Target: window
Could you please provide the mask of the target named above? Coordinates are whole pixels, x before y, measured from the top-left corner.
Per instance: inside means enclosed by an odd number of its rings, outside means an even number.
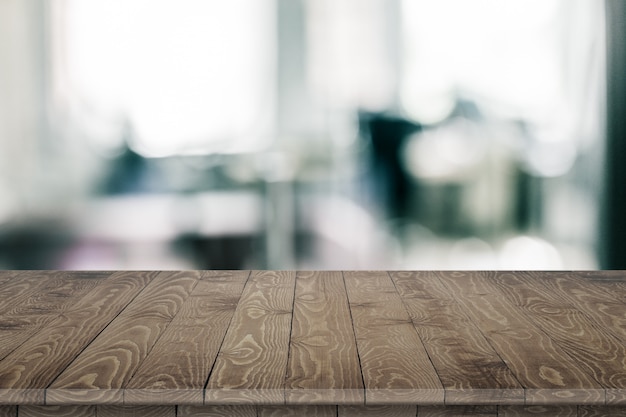
[[[229,153],[253,150],[265,145],[269,139],[274,115],[274,86],[275,36],[274,9],[272,0],[207,1],[203,0],[68,0],[60,5],[57,33],[60,40],[61,59],[57,79],[60,91],[74,118],[90,133],[88,137],[106,147],[120,140],[124,129],[133,129],[129,144],[137,153],[152,157],[186,154]]]

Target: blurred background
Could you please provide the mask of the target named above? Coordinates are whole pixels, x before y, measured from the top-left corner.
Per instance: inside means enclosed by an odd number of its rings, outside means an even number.
[[[626,268],[624,170],[620,164],[626,130],[620,116],[626,111],[624,7],[621,0],[177,0],[0,0],[0,269],[590,269]]]

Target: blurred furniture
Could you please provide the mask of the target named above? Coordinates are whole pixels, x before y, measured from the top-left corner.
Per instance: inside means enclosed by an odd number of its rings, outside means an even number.
[[[626,272],[531,272],[239,271],[189,271],[23,271],[1,271],[0,279],[0,416],[21,416],[269,416],[280,415],[351,416],[362,415],[427,416],[473,415],[494,416],[540,416],[623,415],[626,411]]]
[[[183,193],[124,194],[98,197],[70,204],[63,212],[40,212],[0,227],[0,268],[9,269],[190,269],[239,269],[261,264],[264,251],[265,218],[264,199],[260,193],[248,190]]]
[[[258,192],[244,191],[217,191],[180,194],[170,193],[109,196],[93,199],[75,208],[73,219],[73,226],[78,244],[74,253],[62,269],[98,268],[117,269],[126,263],[129,269],[135,269],[135,265],[142,269],[170,269],[179,262],[179,269],[204,269],[245,268],[247,263],[261,252],[264,230],[264,200]],[[100,259],[85,259],[84,252],[94,247]],[[172,260],[160,266],[157,258],[160,249],[163,258],[168,257]],[[111,251],[102,250],[103,245],[113,249],[113,256],[106,257]]]

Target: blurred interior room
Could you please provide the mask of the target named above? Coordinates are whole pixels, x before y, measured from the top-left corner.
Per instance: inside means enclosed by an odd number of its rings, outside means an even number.
[[[619,163],[626,154],[626,126],[621,116],[626,110],[626,8],[621,0],[231,0],[0,0],[0,269],[626,269],[626,170]]]

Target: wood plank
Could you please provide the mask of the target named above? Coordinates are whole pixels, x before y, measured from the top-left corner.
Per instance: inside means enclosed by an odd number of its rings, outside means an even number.
[[[618,300],[612,290],[601,285],[594,285],[583,278],[585,274],[578,272],[547,271],[531,275],[533,280],[538,281],[556,295],[566,298],[570,304],[579,308],[592,319],[601,324],[603,329],[617,337],[626,344],[626,304]],[[521,274],[520,278],[526,280],[530,278],[527,274]]]
[[[618,289],[623,283],[623,275],[596,275],[588,282],[583,274],[568,272],[533,273],[429,272],[346,272],[343,282],[338,272],[255,272],[246,286],[240,278],[238,290],[231,294],[233,278],[247,273],[240,271],[194,272],[193,283],[186,286],[168,278],[158,290],[148,273],[118,272],[109,277],[83,278],[72,273],[36,283],[38,289],[0,315],[0,341],[3,326],[23,332],[37,325],[40,329],[0,361],[0,403],[23,405],[0,407],[0,412],[14,417],[37,413],[68,414],[67,402],[96,401],[139,405],[126,408],[110,406],[109,414],[150,415],[163,411],[170,416],[186,412],[185,406],[173,407],[174,402],[201,404],[205,381],[208,406],[186,409],[204,415],[333,415],[347,411],[332,406],[281,405],[295,391],[293,402],[307,401],[308,389],[314,390],[310,402],[341,402],[347,398],[332,391],[359,379],[359,359],[367,388],[368,366],[372,377],[384,382],[383,389],[367,391],[366,403],[386,413],[394,402],[412,401],[415,416],[494,415],[495,407],[450,406],[451,402],[505,403],[510,397],[481,393],[517,379],[526,389],[527,406],[500,406],[500,416],[563,415],[626,415],[623,407],[603,406],[623,403],[626,384],[625,305]],[[446,396],[436,403],[447,407],[432,407],[432,399],[421,400],[411,396],[422,387],[406,386],[389,390],[389,380],[400,379],[419,385],[419,377],[404,378],[414,365],[416,346],[443,384],[429,390]],[[121,381],[115,388],[96,388],[62,387],[64,397],[55,397],[54,385],[81,359],[87,370],[66,378],[69,383],[85,384],[85,378],[116,374]],[[102,364],[82,358],[96,344],[123,346],[122,339],[138,344],[116,352],[118,360]],[[44,402],[43,391],[49,385],[49,404],[63,407],[31,407]],[[0,270],[0,288],[22,274],[3,275]],[[171,405],[159,409],[138,406],[147,402]],[[379,340],[379,354],[368,348],[369,340]],[[355,354],[341,360],[351,341]],[[353,375],[340,368],[352,360]],[[249,368],[243,363],[254,357],[260,359]],[[362,416],[375,408],[355,408]],[[12,292],[26,294],[24,287],[14,286]],[[117,286],[115,292],[107,286],[113,281]],[[142,329],[122,335],[134,326]],[[163,271],[159,277],[177,274]],[[578,406],[586,401],[597,406]],[[397,330],[403,326],[412,331]]]
[[[113,273],[113,271],[45,271],[10,271],[9,275],[2,275],[0,278],[0,315],[3,316],[12,311],[16,306],[18,307],[26,302],[32,303],[37,297],[41,297],[50,292],[55,293],[56,296],[63,297],[68,295],[64,289],[70,281],[80,281],[84,285],[91,281],[97,283],[105,279]]]
[[[15,277],[24,273],[24,271],[14,270],[0,270],[0,285],[1,285],[6,282],[7,282]]]
[[[257,406],[257,416],[260,417],[337,417],[337,406],[327,405],[287,405],[285,406]]]
[[[290,350],[285,393],[287,404],[364,404],[364,390],[345,286],[341,272],[297,272]]]
[[[513,302],[530,320],[547,334],[571,357],[577,362],[578,367],[589,374],[604,387],[611,391],[612,395],[626,400],[626,345],[610,331],[594,318],[593,313],[583,308],[579,309],[568,297],[563,296],[562,292],[550,291],[550,287],[542,284],[541,272],[519,272],[511,273],[495,273],[492,280],[501,293]]]
[[[130,379],[181,307],[197,283],[200,275],[199,271],[160,272],[133,301],[107,328],[102,331],[58,377],[46,391],[46,404],[65,404],[96,403],[119,404],[123,403],[123,393],[122,388]]]
[[[626,271],[611,270],[609,271],[577,271],[576,275],[580,276],[589,286],[595,286],[600,290],[605,292],[607,296],[626,303]]]
[[[445,389],[445,405],[458,404],[524,404],[524,390],[510,370],[490,345],[481,332],[468,317],[440,281],[433,279],[428,272],[391,272],[392,278],[416,329],[432,361]]]
[[[3,275],[0,287],[0,360],[31,336],[33,332],[25,332],[24,327],[29,323],[18,314],[16,315],[14,310],[21,307],[32,298],[36,298],[56,287],[67,282],[64,279],[65,273],[60,271],[12,271]],[[53,319],[54,315],[42,311],[39,316],[49,320]]]
[[[19,274],[12,274],[4,276],[5,280],[0,285],[0,314],[4,314],[15,306],[20,304],[30,297],[39,292],[41,288],[48,285],[52,282],[58,284],[60,279],[64,274],[60,271],[23,271]]]
[[[105,405],[97,405],[97,417],[176,417],[176,406],[127,406]]]
[[[606,389],[606,404],[610,406],[615,406],[626,405],[626,393],[624,389]]]
[[[0,314],[0,359],[5,357],[44,327],[105,279],[112,272],[54,272],[47,275],[43,270],[32,273],[29,270],[13,281],[29,284],[33,278],[37,283],[31,286],[32,291],[22,293],[20,297],[17,297],[18,303],[9,307],[5,304],[5,308]]]
[[[419,406],[418,409],[417,417],[498,417],[498,406],[484,406],[465,405],[463,406]]]
[[[534,406],[500,406],[498,416],[501,417],[577,417],[578,413],[577,407],[573,405],[551,406],[545,406],[538,405]]]
[[[124,404],[149,404],[202,405],[204,387],[239,300],[249,274],[248,270],[221,276],[213,274],[198,283],[178,314],[167,328],[124,389]]]
[[[608,406],[578,406],[578,417],[622,417],[626,416],[626,407]]]
[[[620,301],[611,287],[602,285],[602,281],[597,280],[593,282],[585,278],[588,272],[543,272],[532,277],[540,282],[551,292],[567,299],[569,304],[580,309],[591,319],[598,323],[597,329],[617,337],[621,345],[626,345],[626,303]],[[626,385],[622,384],[620,388],[607,388],[607,405],[626,405]],[[613,271],[598,271],[594,276],[601,272],[615,272]],[[610,278],[614,274],[608,274]]]
[[[392,281],[386,272],[374,272],[361,271],[344,273],[345,280],[357,343],[366,392],[366,405],[403,403],[444,404],[444,391],[437,374],[401,300]]]
[[[221,405],[199,406],[194,406],[184,405],[178,407],[177,417],[257,417],[257,408],[253,405]]]
[[[0,404],[44,404],[44,390],[59,374],[96,336],[108,324],[124,309],[146,285],[155,273],[119,272],[106,279],[106,285],[98,285],[66,311],[0,361]]]
[[[17,406],[11,405],[3,405],[5,406],[0,406],[0,417],[17,417]]]
[[[205,403],[231,403],[280,404],[284,403],[284,384],[288,355],[295,284],[295,271],[255,271],[248,280],[210,377],[205,392]]]
[[[575,404],[587,402],[601,404],[605,402],[605,391],[592,377],[578,368],[578,363],[569,356],[549,337],[535,326],[508,300],[496,289],[490,279],[490,273],[472,272],[432,272],[432,277],[440,279],[474,322],[520,382],[526,389],[526,404]]]
[[[19,406],[18,413],[19,417],[96,417],[96,407],[94,406],[77,405],[55,406],[39,406],[24,405]]]
[[[417,413],[417,406],[406,404],[404,405],[385,405],[363,406],[338,406],[338,417],[415,417]]]
[[[242,274],[247,277],[251,275],[251,270],[204,270],[201,279],[204,280],[221,279],[226,280],[231,279],[238,279]]]

